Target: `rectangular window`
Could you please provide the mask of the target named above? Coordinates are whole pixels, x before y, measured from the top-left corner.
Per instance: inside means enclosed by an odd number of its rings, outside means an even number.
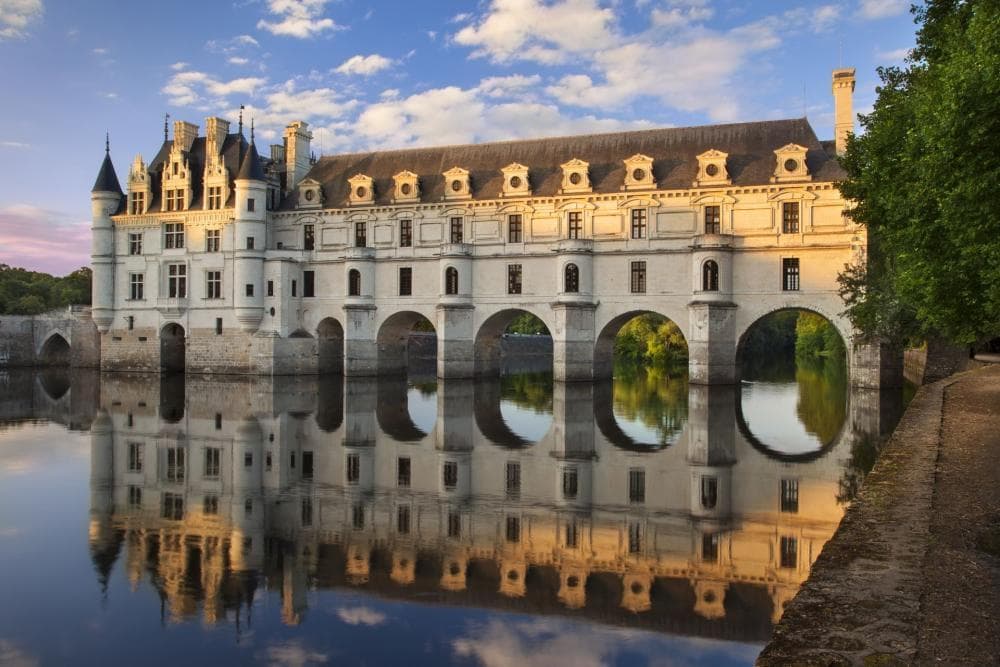
[[[130,442],[128,446],[129,450],[128,467],[128,472],[138,473],[143,471],[143,443]]]
[[[185,450],[181,448],[168,448],[166,452],[167,463],[166,478],[168,482],[183,482],[185,478]]]
[[[645,238],[646,234],[647,220],[647,210],[643,208],[639,208],[631,210],[631,239],[640,239]]]
[[[184,511],[184,500],[182,495],[171,493],[163,493],[161,515],[163,519],[179,521],[183,519]]]
[[[292,281],[291,279],[291,296],[296,298],[297,294],[297,281],[293,279]]]
[[[631,269],[630,288],[632,293],[646,293],[646,261],[633,261],[631,264]]]
[[[507,462],[505,468],[505,487],[507,498],[516,498],[520,496],[521,480],[521,471],[520,464],[516,462]]]
[[[521,243],[523,236],[523,220],[521,214],[513,214],[508,216],[508,242],[513,243]]]
[[[408,267],[401,267],[399,270],[399,296],[410,296],[412,293],[412,268]]]
[[[207,199],[207,208],[211,210],[222,209],[222,186],[211,186],[207,188],[208,192]]]
[[[397,460],[397,486],[401,488],[409,488],[411,484],[411,459],[408,457],[399,457]]]
[[[220,473],[221,452],[221,448],[205,448],[204,477],[208,479],[214,479],[219,477]]]
[[[181,211],[184,207],[184,189],[170,189],[165,192],[166,198],[166,211]]]
[[[360,503],[356,503],[352,509],[352,524],[355,530],[363,530],[365,523],[364,505]]]
[[[641,527],[639,523],[635,522],[631,522],[629,525],[629,553],[635,554],[641,552],[642,548],[641,533]]]
[[[508,294],[522,294],[522,268],[520,264],[508,265]]]
[[[218,299],[222,298],[222,294],[221,271],[206,271],[206,298],[211,299]]]
[[[718,534],[704,534],[702,538],[702,561],[714,563],[718,561],[718,554],[719,538]]]
[[[452,243],[463,243],[463,217],[450,217],[450,238]]]
[[[701,476],[701,504],[703,509],[709,510],[714,509],[717,503],[718,495],[718,482],[716,477],[712,476]]]
[[[780,482],[780,511],[786,513],[797,513],[799,504],[798,494],[799,492],[799,485],[798,480],[782,479]]]
[[[254,212],[255,210],[255,199],[253,198],[248,198],[247,203],[247,211],[250,212]]]
[[[267,283],[267,296],[269,297],[273,297],[274,295],[274,283],[272,280],[268,280]]]
[[[221,249],[221,230],[217,229],[206,230],[206,252],[219,252]]]
[[[164,249],[182,249],[185,247],[184,228],[183,223],[167,223],[164,227]]]
[[[223,418],[221,413],[216,413],[214,421],[215,421],[215,430],[221,430],[222,426]]]
[[[144,274],[140,273],[129,273],[129,296],[130,300],[144,300]]]
[[[310,298],[315,296],[315,271],[303,271],[303,297]]]
[[[366,226],[366,222],[355,222],[355,247],[367,247]]]
[[[303,451],[302,456],[302,464],[301,471],[302,479],[307,480],[313,479],[314,473],[314,467],[313,463],[314,457],[312,451]]]
[[[138,486],[128,486],[128,506],[132,509],[137,509],[141,507],[142,503],[142,488]]]
[[[347,484],[355,485],[359,482],[360,476],[360,458],[359,454],[353,453],[347,455],[346,464],[346,480]]]
[[[782,206],[782,233],[799,233],[800,229],[800,202],[784,202]]]
[[[457,512],[449,511],[448,516],[448,538],[459,538],[461,535],[461,515]]]
[[[303,246],[305,250],[314,250],[315,244],[315,238],[314,225],[310,224],[303,225]]]
[[[515,543],[520,542],[520,521],[519,517],[506,517],[506,538],[508,542]]]
[[[717,234],[721,233],[721,216],[720,209],[722,208],[718,205],[705,206],[704,218],[705,234]]]
[[[645,471],[641,469],[630,469],[628,475],[629,503],[645,503]]]
[[[141,255],[143,252],[143,237],[142,233],[128,233],[128,251],[129,255]]]
[[[168,267],[168,294],[169,298],[186,298],[186,264],[170,264]]]
[[[784,536],[780,538],[780,567],[783,568],[793,569],[797,567],[797,539],[794,537],[788,537]]]
[[[782,290],[787,291],[798,291],[800,288],[800,266],[798,258],[782,258]]]
[[[244,452],[244,467],[249,468],[253,466],[253,453],[249,451]]]
[[[133,192],[131,195],[131,206],[130,213],[133,215],[139,215],[145,212],[145,192]]]
[[[562,490],[563,498],[568,500],[575,499],[578,493],[578,472],[576,467],[568,467],[563,470],[562,475]]]
[[[581,211],[573,211],[568,213],[568,239],[578,239],[581,237],[583,228],[583,220]]]
[[[245,295],[248,297],[253,297],[254,295],[254,285],[252,284],[246,284],[245,287]]]
[[[400,247],[412,247],[412,220],[406,219],[402,219],[400,222]]]
[[[451,490],[456,488],[458,483],[458,467],[457,462],[451,461],[445,461],[443,468],[443,482],[445,490]]]
[[[246,248],[247,250],[251,250],[255,249],[255,237],[250,236],[246,238]]]
[[[576,521],[572,520],[565,525],[565,546],[568,548],[576,548],[578,545],[578,526]]]
[[[223,331],[223,318],[216,318],[215,325],[215,331],[216,335],[221,335]]]
[[[313,522],[313,507],[312,498],[306,497],[301,499],[301,512],[300,510],[301,524],[304,527],[310,527]]]
[[[403,535],[409,534],[410,530],[410,507],[407,505],[402,505],[397,508],[397,533]]]

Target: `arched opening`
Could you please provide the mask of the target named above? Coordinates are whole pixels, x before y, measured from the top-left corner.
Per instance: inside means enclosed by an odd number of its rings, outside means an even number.
[[[343,369],[343,357],[344,329],[340,322],[333,318],[328,317],[321,320],[317,328],[318,373],[322,374],[341,373]]]
[[[46,395],[53,401],[57,401],[62,398],[70,391],[71,386],[70,371],[64,366],[51,366],[41,371],[39,378],[41,386]]]
[[[577,265],[569,262],[565,267],[564,272],[564,292],[569,293],[579,293],[579,269]]]
[[[160,368],[162,373],[183,373],[185,369],[185,360],[186,350],[185,331],[183,327],[175,323],[169,323],[160,330]]]
[[[702,291],[719,291],[719,268],[718,263],[713,260],[708,260],[703,264],[702,273]]]
[[[475,337],[475,371],[477,375],[494,376],[525,372],[535,372],[552,373],[552,338],[547,325],[535,314],[519,309],[508,309],[491,315],[480,327]]]
[[[838,441],[846,422],[848,389],[847,354],[845,341],[834,323],[821,314],[806,309],[782,309],[763,316],[750,325],[740,337],[737,349],[737,361],[741,382],[737,404],[737,424],[751,445],[782,458],[813,457],[824,451]]]
[[[632,450],[647,450],[663,448],[676,442],[688,420],[687,340],[678,325],[663,315],[649,311],[631,311],[622,314],[608,322],[599,333],[595,346],[594,359],[595,377],[602,381],[595,386],[595,420],[604,437],[617,446]]]
[[[499,446],[516,449],[529,446],[543,439],[551,428],[553,420],[553,393],[552,376],[547,373],[517,373],[499,378],[481,379],[475,384],[474,401],[475,424],[486,439]]]
[[[459,275],[457,269],[453,267],[447,267],[445,273],[445,293],[448,295],[457,295],[459,292]]]
[[[361,273],[356,269],[351,269],[348,274],[348,296],[361,296]]]
[[[46,340],[41,349],[39,356],[39,364],[43,366],[69,366],[71,359],[71,349],[69,344],[63,336],[58,333],[54,333]]]
[[[414,311],[402,311],[392,315],[383,322],[377,334],[378,368],[380,375],[396,375],[425,376],[436,371],[437,340],[436,331],[430,320],[422,314]]]
[[[417,383],[408,382],[402,377],[378,378],[377,391],[376,418],[381,430],[398,442],[415,442],[425,437],[432,431],[437,420],[437,381]]]

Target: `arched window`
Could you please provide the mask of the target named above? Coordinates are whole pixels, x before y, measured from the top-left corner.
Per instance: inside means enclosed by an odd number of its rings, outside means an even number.
[[[702,279],[702,291],[719,291],[719,268],[717,263],[713,260],[708,260],[703,264]]]
[[[579,293],[579,270],[576,264],[570,263],[565,266],[564,275],[564,291],[567,293]]]
[[[360,296],[361,292],[361,273],[356,269],[350,269],[348,276],[348,296]]]
[[[459,293],[459,278],[457,269],[453,267],[448,267],[445,272],[445,293],[449,295],[455,295]]]

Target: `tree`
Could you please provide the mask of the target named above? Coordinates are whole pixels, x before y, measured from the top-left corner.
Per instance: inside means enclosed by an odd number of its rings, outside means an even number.
[[[928,0],[925,6],[913,9],[918,25],[917,43],[904,68],[879,68],[881,83],[872,113],[861,117],[864,133],[850,139],[843,161],[848,177],[839,187],[844,196],[856,204],[849,214],[868,229],[869,254],[863,263],[847,269],[841,276],[841,290],[848,307],[847,313],[859,330],[870,336],[904,337],[939,335],[966,344],[1000,333],[1000,190],[996,185],[1000,180],[1000,0]]]
[[[32,315],[71,305],[86,305],[91,303],[91,270],[87,267],[83,267],[62,278],[55,277],[48,274],[0,264],[0,314]]]

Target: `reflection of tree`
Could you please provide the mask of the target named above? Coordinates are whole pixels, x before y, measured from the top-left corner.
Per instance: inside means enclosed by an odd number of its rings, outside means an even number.
[[[840,431],[846,418],[847,375],[845,358],[842,356],[823,359],[799,357],[796,361],[796,379],[799,391],[797,414],[806,431],[817,436],[824,445],[830,444]]]
[[[873,467],[878,456],[881,445],[880,439],[868,434],[857,437],[851,446],[851,456],[840,481],[837,499],[838,503],[845,504],[852,502],[856,497],[864,479]]]
[[[623,362],[642,363],[676,371],[686,367],[688,359],[688,349],[686,340],[677,325],[665,317],[652,313],[645,313],[630,320],[621,328],[615,340],[614,348],[615,358]]]
[[[539,414],[551,414],[553,410],[553,394],[552,375],[548,373],[521,373],[501,377],[501,398],[512,402],[516,405],[530,409]]]
[[[688,380],[686,375],[671,377],[667,370],[654,367],[645,367],[635,364],[616,364],[613,391],[614,412],[621,417],[639,422],[648,427],[656,430],[660,444],[668,444],[674,441],[688,419]]]

